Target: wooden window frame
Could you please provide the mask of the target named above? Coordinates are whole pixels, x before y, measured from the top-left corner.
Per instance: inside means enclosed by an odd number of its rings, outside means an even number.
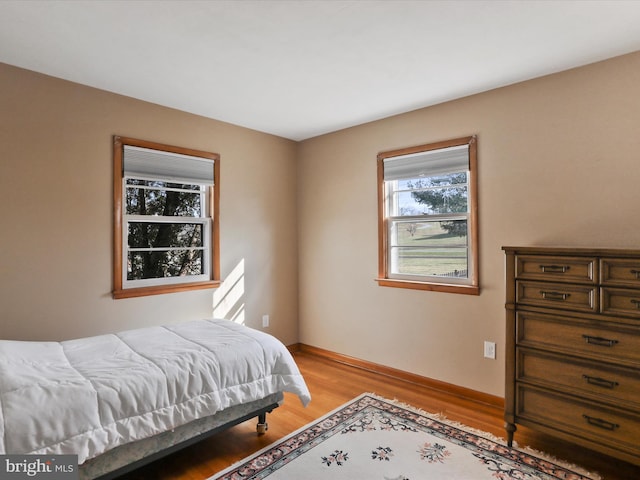
[[[378,153],[377,157],[378,201],[378,276],[376,280],[379,286],[402,288],[472,295],[480,295],[479,281],[478,217],[477,170],[477,138],[476,135]],[[388,221],[386,211],[386,193],[384,174],[384,160],[387,158],[418,153],[463,145],[469,145],[469,177],[468,181],[469,189],[469,243],[470,255],[469,284],[448,283],[444,281],[433,281],[430,276],[428,280],[423,281],[389,278],[389,256]]]
[[[138,297],[203,289],[216,288],[221,284],[220,273],[219,225],[220,175],[220,154],[169,145],[127,137],[113,136],[113,225],[113,288],[112,295],[114,299]],[[123,225],[123,197],[124,149],[126,145],[203,158],[213,160],[214,176],[214,186],[208,188],[211,248],[210,257],[210,280],[140,287],[123,288],[123,249],[122,245]]]

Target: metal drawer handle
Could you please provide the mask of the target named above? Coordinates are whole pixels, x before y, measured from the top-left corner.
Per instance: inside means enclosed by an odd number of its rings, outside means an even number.
[[[630,273],[633,275],[635,275],[636,279],[640,280],[640,270],[632,269],[631,268]]]
[[[570,294],[566,293],[551,291],[545,291],[541,290],[540,293],[541,294],[543,299],[545,299],[557,301],[562,301],[567,300],[570,296]]]
[[[601,346],[612,347],[620,342],[614,339],[608,339],[601,337],[597,337],[583,334],[582,336],[588,344],[596,345]]]
[[[540,265],[539,267],[542,271],[544,273],[566,273],[570,268],[570,266],[564,265]]]
[[[583,373],[582,378],[586,380],[588,384],[599,386],[605,388],[612,389],[619,385],[619,383],[615,381],[610,381],[602,378],[589,376]]]
[[[620,427],[619,425],[596,417],[592,417],[585,414],[583,414],[583,418],[591,425],[604,429],[612,431]]]
[[[631,299],[630,302],[635,305],[636,308],[640,309],[640,300],[635,299]]]

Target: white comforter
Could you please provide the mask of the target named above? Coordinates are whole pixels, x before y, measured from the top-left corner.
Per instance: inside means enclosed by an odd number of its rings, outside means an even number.
[[[288,350],[272,336],[225,320],[202,320],[169,326],[147,328],[63,342],[34,342],[0,341],[0,454],[78,454],[81,463],[119,445],[151,436],[235,405],[259,399],[279,391],[296,393],[305,406],[310,399],[309,391]]]

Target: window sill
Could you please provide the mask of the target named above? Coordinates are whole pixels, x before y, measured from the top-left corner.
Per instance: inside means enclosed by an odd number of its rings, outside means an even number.
[[[401,280],[385,278],[377,278],[376,280],[379,286],[400,288],[433,291],[471,295],[479,295],[480,291],[479,286],[438,283],[417,282],[413,281]]]
[[[209,281],[193,283],[188,283],[172,285],[168,285],[145,287],[122,289],[114,290],[111,296],[115,299],[130,298],[180,292],[195,290],[218,288],[222,281],[216,280],[214,281]]]

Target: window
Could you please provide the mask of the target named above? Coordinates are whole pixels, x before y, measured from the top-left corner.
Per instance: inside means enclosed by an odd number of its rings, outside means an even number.
[[[477,141],[475,136],[380,153],[378,157],[379,233],[379,285],[386,286],[471,294],[479,294],[478,277],[476,163]]]
[[[219,286],[219,178],[220,160],[217,154],[115,136],[114,143],[114,298],[123,298]]]

